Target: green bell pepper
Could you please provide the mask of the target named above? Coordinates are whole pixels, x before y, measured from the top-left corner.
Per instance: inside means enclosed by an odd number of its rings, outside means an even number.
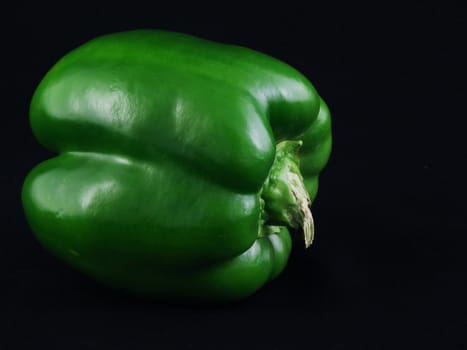
[[[148,30],[140,30],[107,35],[90,41],[66,55],[48,72],[35,91],[30,108],[30,122],[34,134],[41,144],[59,155],[36,166],[25,179],[22,196],[25,213],[32,230],[45,248],[72,266],[102,283],[134,294],[181,301],[228,301],[246,297],[279,274],[285,267],[291,250],[291,239],[288,228],[304,232],[306,246],[313,240],[313,223],[310,206],[318,187],[318,175],[327,162],[331,148],[330,111],[308,80],[285,63],[246,48],[221,44],[178,33]]]

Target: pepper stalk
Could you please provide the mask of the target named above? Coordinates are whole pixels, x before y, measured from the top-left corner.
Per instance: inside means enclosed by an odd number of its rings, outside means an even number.
[[[306,249],[312,244],[314,237],[314,222],[310,207],[311,205],[311,200],[303,182],[303,178],[300,172],[298,152],[303,143],[302,141],[283,141],[277,144],[275,158],[269,175],[264,184],[260,193],[263,204],[262,222],[263,228],[267,232],[274,231],[274,226],[287,226],[294,229],[299,229],[303,232]]]

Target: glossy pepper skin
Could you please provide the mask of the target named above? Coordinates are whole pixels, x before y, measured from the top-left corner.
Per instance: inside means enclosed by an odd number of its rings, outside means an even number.
[[[246,48],[221,44],[178,33],[150,30],[138,30],[99,37],[68,53],[47,73],[35,92],[30,107],[30,123],[39,143],[58,154],[34,168],[26,178],[22,193],[24,210],[31,227],[39,240],[49,251],[84,273],[105,284],[134,294],[181,301],[227,302],[248,296],[284,270],[291,250],[291,240],[287,226],[297,227],[284,221],[269,208],[287,209],[290,205],[272,184],[271,169],[283,167],[282,158],[276,157],[276,146],[288,140],[303,140],[288,157],[286,146],[283,156],[298,165],[297,154],[302,158],[300,165],[311,200],[316,196],[319,173],[327,162],[331,148],[330,114],[328,108],[307,79],[285,63]]]

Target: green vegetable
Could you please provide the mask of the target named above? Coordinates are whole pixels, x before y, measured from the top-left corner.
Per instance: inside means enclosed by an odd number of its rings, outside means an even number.
[[[327,161],[331,148],[330,114],[325,104],[307,79],[288,65],[265,55],[245,48],[220,44],[177,33],[147,30],[112,34],[92,40],[63,57],[48,73],[35,91],[30,108],[30,120],[33,132],[42,145],[59,154],[35,167],[25,179],[22,196],[26,216],[39,241],[51,252],[84,273],[106,284],[135,294],[182,301],[230,301],[250,295],[284,269],[292,248],[288,228],[304,232],[306,246],[313,240],[313,222],[309,206],[317,191],[319,173]]]

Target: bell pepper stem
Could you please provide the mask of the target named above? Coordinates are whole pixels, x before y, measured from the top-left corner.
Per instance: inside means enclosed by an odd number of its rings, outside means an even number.
[[[294,173],[288,173],[290,188],[296,200],[299,209],[301,213],[299,221],[301,222],[301,228],[304,234],[305,246],[307,248],[311,245],[314,238],[314,222],[310,206],[311,205],[309,196],[302,179],[298,175]]]
[[[276,146],[276,156],[269,175],[263,186],[261,193],[261,197],[264,202],[262,219],[264,225],[284,225],[294,229],[299,229],[303,232],[306,249],[312,244],[314,237],[314,222],[310,207],[311,201],[308,193],[305,187],[302,176],[299,169],[299,164],[298,151],[302,144],[302,141],[283,141]]]

